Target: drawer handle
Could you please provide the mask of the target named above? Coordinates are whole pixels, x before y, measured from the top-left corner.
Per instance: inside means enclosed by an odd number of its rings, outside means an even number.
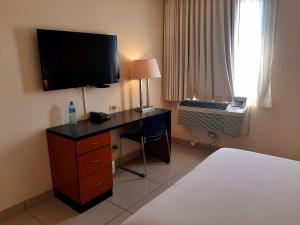
[[[97,160],[90,161],[93,163],[95,163],[100,162],[100,158],[95,159]]]
[[[93,185],[96,187],[99,186],[103,183],[99,182]]]
[[[92,145],[96,145],[100,144],[100,141],[96,141],[91,143]]]

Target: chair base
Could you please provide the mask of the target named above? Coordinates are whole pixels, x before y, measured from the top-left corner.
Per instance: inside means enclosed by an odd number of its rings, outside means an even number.
[[[140,142],[136,137],[136,132],[131,133],[130,135],[126,135],[120,136],[120,149],[119,164],[119,168],[127,171],[138,176],[143,178],[146,177],[147,172],[146,165],[146,161],[145,144],[149,142],[149,143],[159,140],[165,136],[167,144],[168,149],[169,159],[171,159],[170,151],[170,147],[168,138],[168,134],[167,129],[164,128],[165,130],[164,136],[162,132],[162,134],[155,136],[151,136],[149,135],[148,137],[143,135],[143,133],[139,132],[138,131],[140,138]],[[142,173],[126,168],[121,165],[122,151],[122,137],[141,143],[143,160],[144,168],[144,173]]]
[[[131,173],[138,176],[142,178],[145,178],[147,176],[145,174],[132,170],[122,166],[119,166],[119,169],[121,169]]]

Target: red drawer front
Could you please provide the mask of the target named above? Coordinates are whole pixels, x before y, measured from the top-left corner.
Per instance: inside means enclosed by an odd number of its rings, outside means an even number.
[[[98,149],[98,148],[110,145],[111,141],[111,137],[110,133],[103,133],[105,134],[98,135],[76,142],[76,149],[77,155],[80,155],[90,151]]]
[[[85,154],[78,157],[78,171],[79,177],[82,177],[94,172],[104,167],[111,165],[112,161],[112,151],[110,146],[106,146],[106,147],[101,148]]]
[[[99,171],[84,178],[79,181],[80,187],[81,200],[81,204],[84,204],[97,197],[107,191],[111,189],[112,189],[113,184],[112,171],[112,167],[110,166],[106,166],[108,167],[105,167]]]

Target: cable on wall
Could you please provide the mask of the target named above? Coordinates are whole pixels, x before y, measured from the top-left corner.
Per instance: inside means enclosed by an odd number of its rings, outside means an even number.
[[[87,118],[87,110],[86,95],[86,91],[85,87],[80,88],[82,89],[82,93],[83,103],[84,117],[86,120]]]

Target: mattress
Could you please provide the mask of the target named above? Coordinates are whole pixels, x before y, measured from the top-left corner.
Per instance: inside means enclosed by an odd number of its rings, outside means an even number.
[[[300,225],[300,162],[236,149],[222,148],[210,156],[189,173],[126,220],[123,225]]]

